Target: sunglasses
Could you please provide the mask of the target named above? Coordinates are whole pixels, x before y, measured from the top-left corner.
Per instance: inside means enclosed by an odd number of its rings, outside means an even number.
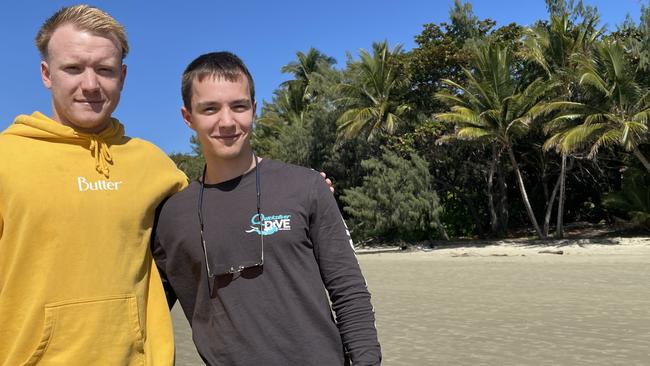
[[[203,174],[201,178],[201,188],[199,194],[198,211],[198,215],[200,227],[200,236],[205,262],[206,271],[208,278],[208,285],[211,296],[213,292],[212,284],[217,277],[228,275],[236,275],[248,269],[255,268],[261,268],[264,263],[264,221],[262,218],[260,206],[261,197],[260,190],[260,174],[256,155],[252,154],[255,162],[257,216],[259,219],[260,255],[259,260],[244,262],[236,264],[218,264],[213,267],[210,264],[207,247],[204,235],[203,204],[203,198],[207,165],[204,165]]]

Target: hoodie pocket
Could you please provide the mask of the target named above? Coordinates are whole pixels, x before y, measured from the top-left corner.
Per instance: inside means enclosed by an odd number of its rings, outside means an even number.
[[[145,364],[143,333],[140,326],[137,301],[134,295],[119,295],[115,296],[75,300],[46,304],[44,325],[40,341],[32,356],[22,365],[126,365],[133,366]]]

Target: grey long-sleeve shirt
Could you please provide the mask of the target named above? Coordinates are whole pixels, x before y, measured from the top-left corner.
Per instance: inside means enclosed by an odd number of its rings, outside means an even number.
[[[352,247],[352,243],[333,196],[317,172],[264,158],[259,164],[261,189],[261,210],[264,220],[261,236],[256,206],[255,170],[237,178],[217,185],[206,185],[203,200],[204,233],[211,270],[218,273],[221,268],[260,261],[262,235],[264,240],[264,265],[260,268],[249,269],[235,275],[225,275],[209,280],[206,271],[197,211],[200,183],[194,182],[188,188],[169,199],[161,209],[153,244],[153,252],[161,273],[168,283],[173,301],[177,297],[192,327],[193,339],[202,358],[210,365],[344,365],[350,358],[353,365],[380,365],[381,356],[369,294]],[[213,294],[208,291],[208,280],[213,284]]]

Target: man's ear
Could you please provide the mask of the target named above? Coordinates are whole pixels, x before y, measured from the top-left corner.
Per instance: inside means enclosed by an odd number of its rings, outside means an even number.
[[[40,65],[41,67],[41,75],[42,81],[44,85],[47,89],[50,89],[52,84],[51,79],[49,66],[47,62],[43,60]]]
[[[181,112],[183,119],[185,123],[190,129],[194,130],[194,128],[192,122],[192,117],[190,111],[184,106],[181,107]]]

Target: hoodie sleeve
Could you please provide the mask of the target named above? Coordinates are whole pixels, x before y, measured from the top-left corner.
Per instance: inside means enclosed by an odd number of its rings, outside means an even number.
[[[6,203],[7,202],[3,202],[2,199],[3,196],[0,193],[0,238],[1,240],[3,236],[4,220],[3,207]]]
[[[328,292],[339,330],[346,350],[354,366],[381,365],[381,353],[375,326],[374,310],[370,301],[371,297],[360,269],[347,228],[339,210],[333,195],[320,175],[316,175],[312,181],[310,223],[310,235],[314,248],[323,282]]]

